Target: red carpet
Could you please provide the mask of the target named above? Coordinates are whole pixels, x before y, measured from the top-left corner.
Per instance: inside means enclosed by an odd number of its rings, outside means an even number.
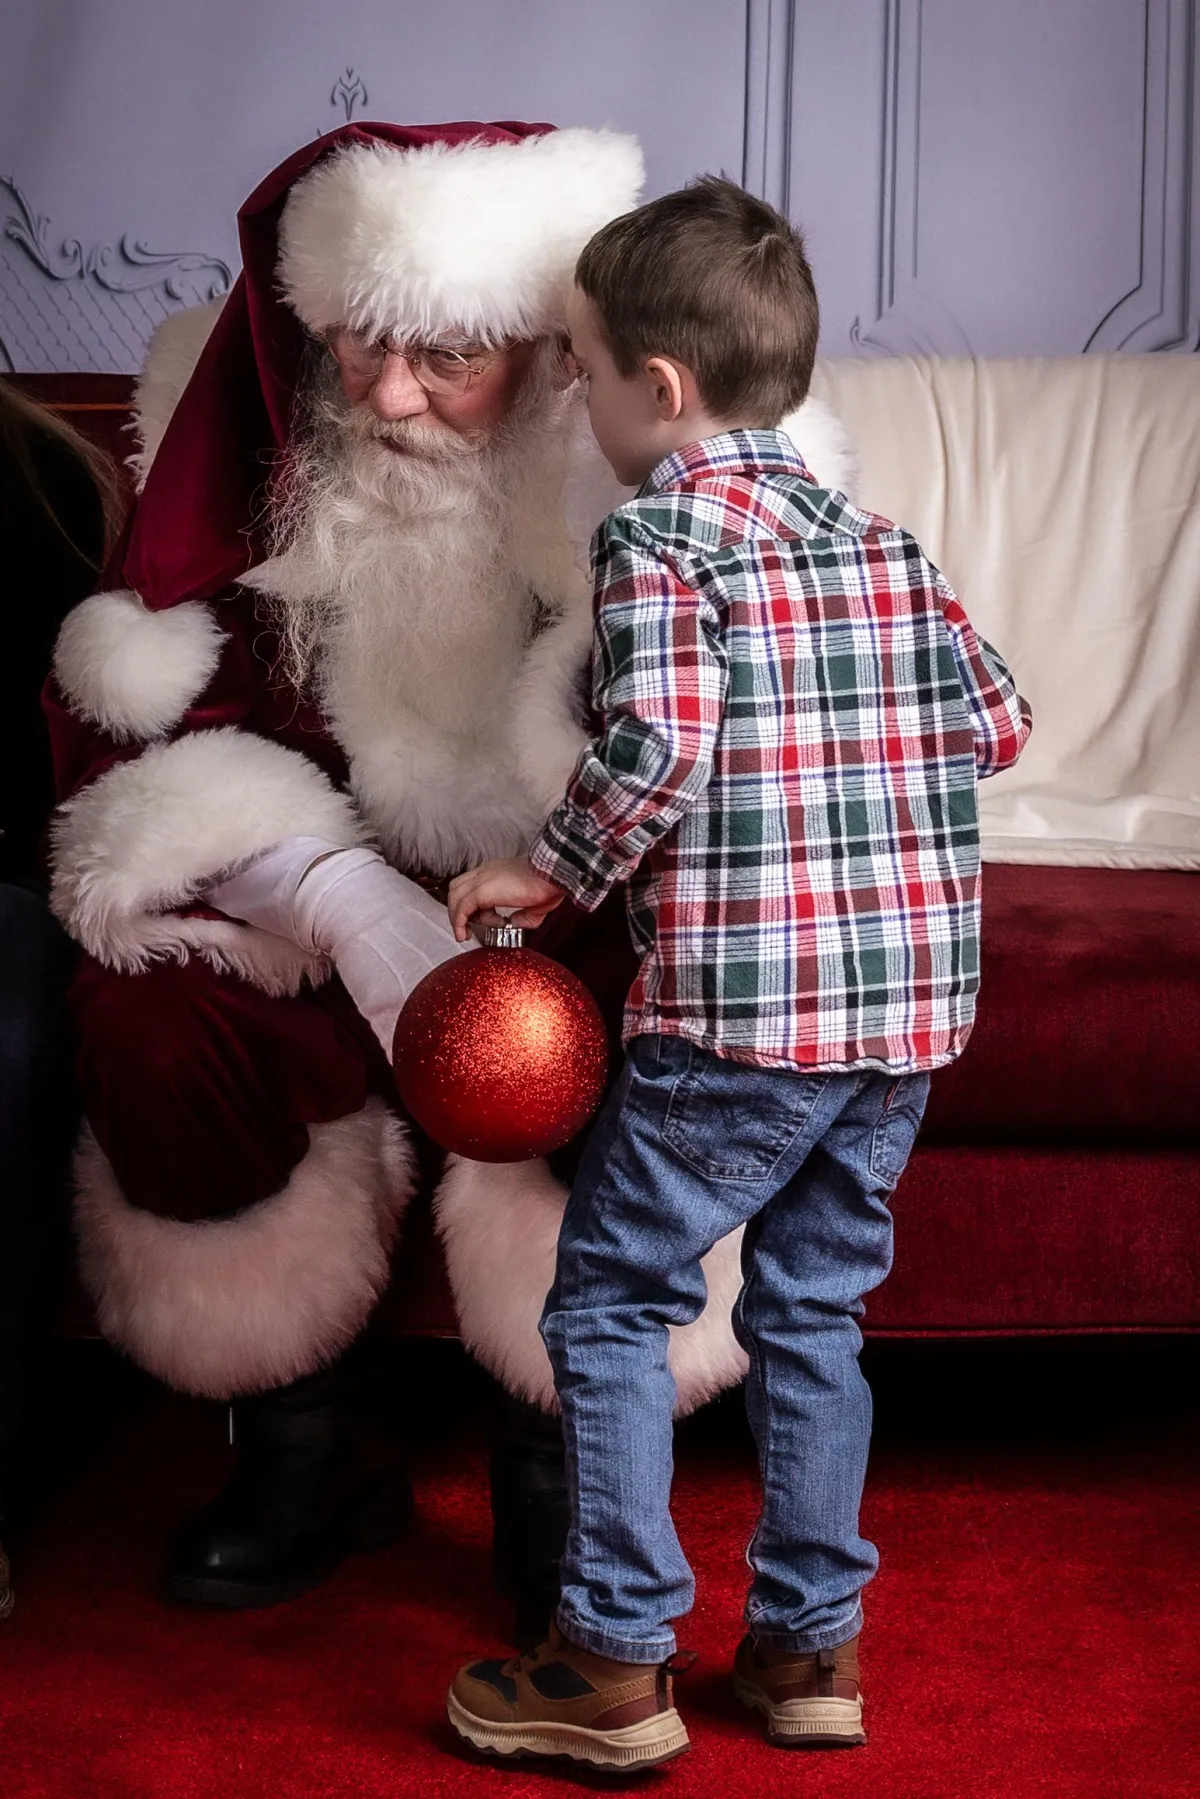
[[[697,1609],[679,1633],[702,1657],[679,1691],[694,1743],[689,1757],[637,1784],[641,1792],[679,1799],[700,1795],[867,1794],[870,1799],[1026,1799],[1033,1794],[1151,1799],[1200,1794],[1200,1612],[1196,1437],[1182,1403],[1164,1403],[1157,1363],[1143,1407],[1135,1390],[1109,1401],[1104,1367],[1049,1389],[1035,1365],[1017,1363],[1018,1392],[1001,1376],[948,1393],[921,1358],[887,1367],[865,1524],[882,1548],[883,1570],[871,1590],[863,1654],[871,1741],[864,1751],[800,1755],[769,1750],[727,1691],[753,1509],[752,1466],[739,1424],[692,1426],[681,1446],[676,1515],[700,1582]],[[242,1617],[166,1610],[153,1595],[166,1530],[221,1477],[218,1410],[143,1398],[123,1411],[103,1453],[54,1498],[19,1544],[18,1612],[0,1631],[0,1790],[8,1799],[382,1799],[395,1795],[548,1795],[579,1790],[556,1773],[483,1765],[460,1757],[443,1719],[444,1688],[459,1658],[500,1645],[504,1614],[490,1591],[484,1470],[478,1409],[462,1403],[455,1428],[426,1439],[417,1456],[419,1528],[389,1552],[345,1564],[324,1589],[293,1605]]]

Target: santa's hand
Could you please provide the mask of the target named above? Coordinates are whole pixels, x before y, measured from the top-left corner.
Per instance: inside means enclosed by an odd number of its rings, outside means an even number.
[[[397,1017],[408,995],[423,976],[451,956],[476,946],[454,942],[443,908],[416,884],[391,868],[375,851],[359,848],[346,850],[313,838],[294,838],[277,845],[244,871],[208,890],[208,902],[234,917],[264,928],[331,959],[354,1003],[390,1056]]]
[[[460,943],[466,943],[470,918],[478,915],[483,923],[504,922],[495,916],[496,908],[514,909],[507,923],[534,928],[566,897],[563,890],[535,871],[526,857],[493,860],[469,871],[450,882],[448,908],[455,939]]]

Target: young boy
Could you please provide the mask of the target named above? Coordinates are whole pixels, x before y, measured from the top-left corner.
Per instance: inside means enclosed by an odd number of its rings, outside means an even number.
[[[562,1222],[556,1277],[540,1323],[562,1405],[572,1512],[556,1623],[535,1656],[464,1667],[448,1697],[452,1724],[478,1747],[634,1769],[670,1759],[689,1743],[672,1698],[673,1620],[691,1608],[694,1585],[669,1517],[673,1401],[666,1328],[695,1319],[707,1297],[699,1260],[720,1236],[746,1225],[736,1332],[750,1359],[746,1401],[762,1469],[763,1511],[748,1556],[753,1575],[733,1682],[780,1746],[863,1743],[857,1657],[861,1593],[878,1562],[857,1526],[870,1430],[870,1396],[857,1364],[863,1296],[884,1278],[891,1260],[890,1193],[906,1164],[927,1098],[928,1072],[958,1055],[971,1029],[978,976],[979,857],[976,781],[1016,760],[1031,724],[1010,676],[909,534],[816,486],[777,424],[807,393],[818,332],[817,303],[800,236],[781,215],[726,181],[709,178],[616,220],[589,242],[578,264],[569,330],[597,441],[620,479],[641,487],[595,534],[594,704],[604,724],[527,857],[490,863],[452,883],[449,909],[460,940],[472,914],[502,906],[534,925],[566,895],[590,910],[623,881],[641,966],[626,1007],[627,1062],[591,1133]]]

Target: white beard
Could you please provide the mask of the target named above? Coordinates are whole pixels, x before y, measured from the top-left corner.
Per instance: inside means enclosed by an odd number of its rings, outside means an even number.
[[[516,741],[516,692],[540,609],[587,600],[586,583],[573,559],[561,515],[567,407],[545,390],[490,441],[471,443],[405,427],[394,434],[412,447],[401,455],[377,442],[369,415],[323,404],[276,517],[277,553],[246,579],[265,596],[282,632],[293,679],[312,682],[331,731],[349,758],[351,787],[391,861],[444,874],[490,856],[516,854],[529,844],[547,809],[522,778]]]

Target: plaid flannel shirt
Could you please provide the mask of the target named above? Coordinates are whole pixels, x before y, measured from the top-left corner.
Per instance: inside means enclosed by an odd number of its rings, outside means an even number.
[[[626,1005],[625,1034],[670,1033],[744,1062],[825,1070],[920,1071],[952,1060],[969,1036],[978,981],[979,867],[977,780],[1013,763],[1028,736],[1031,717],[1000,657],[975,634],[957,598],[908,533],[815,485],[788,439],[776,431],[733,431],[689,446],[659,462],[635,498],[605,519],[592,541],[596,604],[592,696],[604,730],[581,754],[566,795],[531,848],[532,865],[591,910],[616,882],[627,882],[630,928],[642,962]]]

